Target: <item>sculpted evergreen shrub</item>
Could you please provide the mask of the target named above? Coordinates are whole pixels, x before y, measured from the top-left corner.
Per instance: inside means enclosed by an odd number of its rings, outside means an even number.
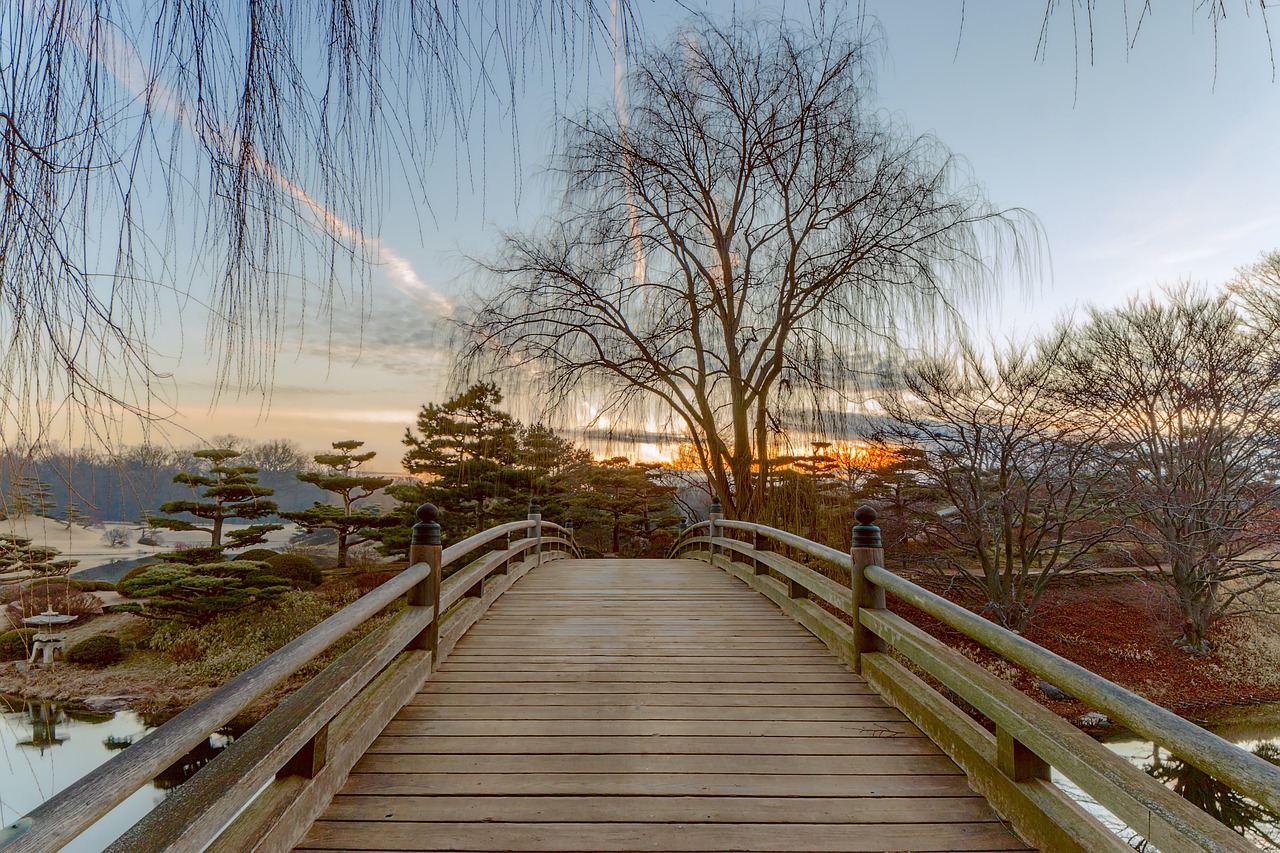
[[[66,658],[69,663],[96,668],[106,667],[120,662],[125,657],[119,641],[116,637],[107,635],[98,635],[86,639],[71,646],[66,653]]]
[[[289,581],[293,587],[305,589],[315,587],[321,583],[322,579],[320,570],[312,559],[302,554],[276,554],[264,561],[273,573]]]
[[[21,628],[0,633],[0,661],[21,660],[27,659],[30,655],[33,637],[39,632],[35,628]]]
[[[236,555],[234,559],[242,561],[268,562],[272,557],[278,556],[280,552],[265,548],[253,548]]]
[[[157,564],[147,564],[135,567],[126,572],[116,583],[117,590],[120,590],[123,585],[151,569],[156,568]]]
[[[273,601],[289,590],[290,584],[262,562],[231,561],[198,565],[174,563],[153,566],[131,578],[123,578],[116,587],[125,596],[148,599],[144,604],[118,605],[117,610],[124,609],[148,618],[177,621],[194,625],[206,624],[223,614],[241,610],[251,605]]]

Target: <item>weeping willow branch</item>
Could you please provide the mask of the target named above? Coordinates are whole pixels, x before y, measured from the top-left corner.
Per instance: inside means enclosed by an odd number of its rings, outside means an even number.
[[[0,4],[0,349],[0,383],[5,409],[4,440],[42,430],[55,410],[105,424],[122,413],[146,417],[164,415],[153,403],[157,374],[147,335],[188,298],[207,305],[212,317],[206,340],[221,387],[269,391],[285,307],[324,322],[338,303],[366,304],[365,283],[379,246],[375,238],[388,194],[407,185],[425,195],[425,172],[439,140],[450,132],[464,144],[475,130],[470,113],[493,100],[508,104],[529,77],[576,67],[615,19],[607,4],[591,0],[491,0],[486,4],[305,0],[189,0],[141,4],[127,0],[16,0]],[[628,2],[620,0],[623,49],[631,24]]]

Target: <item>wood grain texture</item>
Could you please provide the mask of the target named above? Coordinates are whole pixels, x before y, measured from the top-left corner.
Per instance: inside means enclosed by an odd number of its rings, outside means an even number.
[[[1026,850],[946,755],[817,640],[757,593],[702,561],[559,560],[536,568],[515,583],[457,643],[431,680],[399,713],[354,767],[344,788],[298,846],[299,850],[787,851],[926,850]]]

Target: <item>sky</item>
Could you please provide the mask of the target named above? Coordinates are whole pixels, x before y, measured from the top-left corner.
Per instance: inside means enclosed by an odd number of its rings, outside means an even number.
[[[880,22],[884,51],[877,86],[881,105],[920,133],[932,133],[965,158],[995,204],[1033,212],[1043,227],[1049,253],[1042,280],[1007,282],[999,300],[973,322],[979,335],[996,339],[1029,335],[1084,305],[1108,306],[1183,280],[1216,286],[1266,251],[1280,247],[1280,90],[1259,13],[1247,18],[1234,4],[1215,41],[1208,19],[1185,4],[1166,4],[1146,19],[1131,46],[1126,43],[1126,22],[1112,6],[1096,13],[1091,57],[1088,34],[1075,37],[1068,5],[1051,20],[1046,44],[1040,42],[1044,4],[1005,0],[869,0],[866,11]],[[531,225],[550,211],[558,190],[544,173],[553,144],[555,99],[546,80],[533,79],[514,116],[494,111],[467,153],[442,142],[430,167],[426,199],[409,192],[390,198],[376,244],[384,263],[373,273],[364,306],[339,306],[358,321],[289,335],[278,357],[272,394],[225,392],[213,406],[214,378],[203,342],[207,315],[190,304],[152,340],[160,367],[173,375],[164,394],[176,407],[168,437],[179,445],[218,434],[292,438],[311,451],[346,438],[361,439],[380,454],[374,467],[394,471],[404,450],[399,440],[420,406],[449,396],[449,334],[439,324],[476,281],[468,259],[493,252],[502,231]],[[611,98],[612,68],[604,55],[570,89],[569,101]],[[671,0],[638,0],[638,18],[649,35],[665,33],[685,16]],[[753,4],[707,2],[710,14],[755,11]],[[521,388],[507,388],[517,413],[524,411]]]

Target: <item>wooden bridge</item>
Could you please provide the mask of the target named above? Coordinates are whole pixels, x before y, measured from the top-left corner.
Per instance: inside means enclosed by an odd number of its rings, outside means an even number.
[[[621,851],[1132,850],[1051,782],[1048,767],[1057,768],[1160,850],[1253,850],[1248,842],[985,670],[885,608],[885,591],[949,624],[1271,809],[1280,811],[1280,769],[885,570],[872,511],[861,510],[850,555],[768,527],[713,518],[687,531],[668,560],[578,560],[569,530],[542,521],[535,504],[527,521],[499,526],[442,551],[433,507],[420,508],[409,569],[238,677],[10,827],[0,830],[2,853],[58,850],[195,745],[367,619],[407,596],[409,601],[185,783],[107,850]],[[987,718],[994,733],[951,703],[958,695]]]

